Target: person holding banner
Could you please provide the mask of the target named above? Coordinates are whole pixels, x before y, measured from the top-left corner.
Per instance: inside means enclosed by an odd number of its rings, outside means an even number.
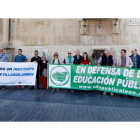
[[[72,54],[71,51],[68,51],[68,56],[64,59],[63,64],[74,64],[74,59],[71,54]]]
[[[119,67],[132,68],[133,66],[133,62],[132,64],[131,58],[126,56],[126,50],[124,49],[121,50],[121,55],[117,60],[117,66]],[[120,96],[124,96],[122,93]]]
[[[15,56],[14,61],[15,62],[27,62],[27,60],[26,56],[22,55],[22,49],[18,49],[18,55]],[[24,86],[17,86],[15,87],[18,88],[20,87],[21,90],[25,89],[24,88]]]
[[[5,53],[4,52],[4,48],[2,47],[0,47],[0,62],[8,62],[9,60],[9,58],[7,54]],[[5,90],[5,86],[3,86],[2,88],[3,92]]]
[[[77,55],[73,56],[74,60],[74,64],[79,65],[80,65],[81,60],[83,60],[83,56],[80,55],[80,50],[76,50],[76,54]]]
[[[83,58],[80,62],[81,65],[91,65],[91,62],[89,58],[88,60],[88,56],[87,52],[84,52],[83,54]],[[81,92],[83,93],[85,91],[82,90]],[[87,92],[90,94],[90,91]]]
[[[68,56],[64,59],[63,64],[74,64],[74,59],[71,54],[72,54],[71,51],[68,51]],[[71,89],[72,94],[73,92],[75,91]],[[65,89],[65,92],[67,92],[67,89]]]
[[[41,62],[41,58],[42,57],[38,56],[38,50],[35,50],[34,54],[36,55],[33,57],[32,56],[31,62],[33,62],[38,63],[37,70],[36,79],[37,85],[37,89],[40,89],[39,84],[39,69]],[[34,89],[34,86],[33,86],[29,89],[32,90]]]
[[[113,56],[111,55],[110,54],[110,50],[108,49],[107,48],[104,52],[105,54],[101,56],[100,57],[97,63],[98,66],[102,65],[111,66],[112,68],[115,67],[116,62]],[[104,90],[103,95],[106,95],[107,92],[105,91]],[[111,91],[110,94],[112,97],[114,95]]]
[[[48,61],[46,59],[46,55],[45,57],[43,54],[41,63],[40,68],[41,82],[42,89],[47,89],[47,65]]]
[[[91,65],[91,62],[89,58],[88,60],[88,55],[85,51],[83,54],[83,60],[81,60],[80,64],[85,65]]]
[[[118,57],[117,62],[117,66],[119,67],[132,68],[133,67],[133,63],[131,59],[131,58],[126,56],[126,51],[127,50],[123,49],[121,51],[121,55],[122,56]]]
[[[133,68],[140,68],[140,55],[137,54],[137,49],[132,49],[131,51],[132,55],[130,57],[133,63]]]
[[[55,52],[54,57],[51,62],[53,64],[60,64],[60,60],[58,58],[58,53],[56,53]],[[55,88],[53,88],[52,91],[55,91]],[[58,91],[59,91],[58,87],[57,90]]]
[[[83,56],[80,55],[80,50],[76,50],[76,54],[77,55],[73,56],[74,60],[74,64],[80,64],[81,60],[83,60]]]
[[[93,52],[92,54],[91,63],[91,65],[97,65],[97,61],[96,56]]]

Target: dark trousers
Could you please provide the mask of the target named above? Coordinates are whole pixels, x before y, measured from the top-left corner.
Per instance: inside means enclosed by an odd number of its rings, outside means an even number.
[[[39,72],[37,72],[36,77],[37,88],[38,86],[39,88]]]
[[[39,70],[37,70],[36,78],[37,88],[39,87]],[[34,86],[31,87],[34,88]]]

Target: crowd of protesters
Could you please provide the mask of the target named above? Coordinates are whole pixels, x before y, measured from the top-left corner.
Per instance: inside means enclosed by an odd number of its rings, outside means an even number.
[[[116,67],[135,68],[140,68],[140,55],[137,54],[137,49],[132,49],[131,51],[132,55],[130,56],[126,56],[126,52],[127,53],[125,49],[122,49],[120,53],[121,55],[115,61],[115,58],[110,54],[110,50],[108,49],[107,49],[103,52],[105,53],[101,53],[99,58],[97,61],[97,57],[93,52],[91,60],[89,58],[87,52],[84,52],[83,55],[80,55],[80,50],[77,50],[75,56],[72,56],[72,52],[70,51],[69,50],[67,56],[61,63],[61,61],[59,58],[59,57],[58,53],[55,53],[52,60],[51,61],[52,64],[68,64],[87,65],[91,65],[104,66],[104,65],[113,67],[118,66]],[[40,89],[39,85],[40,78],[41,80],[41,85],[42,89],[46,89],[47,87],[47,65],[48,61],[46,60],[46,56],[42,55],[44,56],[40,57],[39,54],[38,50],[35,50],[34,55],[35,56],[31,58],[31,62],[32,62],[38,63],[37,69],[36,80],[37,85],[37,89]],[[27,62],[27,57],[22,54],[22,50],[20,49],[18,49],[18,55],[16,55],[13,61],[14,62]],[[0,62],[9,62],[9,58],[7,54],[5,53],[4,52],[4,48],[2,47],[0,47]],[[16,88],[20,88],[22,91],[24,88],[24,86],[16,86]],[[53,88],[52,91],[59,91],[58,87],[57,89]],[[33,86],[29,89],[32,90],[34,89],[34,86]],[[106,95],[107,92],[103,92],[103,95]],[[4,87],[3,85],[2,90],[5,90],[5,86]],[[111,91],[110,95],[112,96],[114,95]],[[75,91],[71,89],[71,93]],[[65,92],[67,92],[67,89],[65,89]]]

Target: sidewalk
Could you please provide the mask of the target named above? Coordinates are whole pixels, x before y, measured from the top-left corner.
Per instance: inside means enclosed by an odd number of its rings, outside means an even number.
[[[69,92],[65,93],[62,89],[58,92],[52,92],[51,89],[47,90],[38,89],[30,90],[29,91],[29,87],[25,87],[25,90],[14,89],[14,87],[7,87],[6,91],[0,91],[0,121],[140,121],[140,98],[135,97],[133,98],[126,96],[121,97],[119,94],[115,94],[112,98],[109,94],[105,96],[99,91],[93,91],[89,94],[90,93],[82,93],[78,91],[73,93]]]

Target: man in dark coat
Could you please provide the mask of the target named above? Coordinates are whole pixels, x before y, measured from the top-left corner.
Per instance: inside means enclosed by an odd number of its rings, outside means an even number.
[[[80,50],[78,50],[77,49],[76,54],[77,55],[73,56],[74,60],[74,64],[80,64],[80,61],[83,60],[83,56],[80,55]]]
[[[37,68],[36,80],[37,84],[37,88],[40,89],[39,84],[39,69],[41,61],[41,57],[39,56],[38,55],[38,50],[35,50],[34,54],[36,55],[33,57],[32,56],[31,62],[33,62],[38,63]],[[32,90],[34,89],[34,86],[33,86],[29,89]]]

